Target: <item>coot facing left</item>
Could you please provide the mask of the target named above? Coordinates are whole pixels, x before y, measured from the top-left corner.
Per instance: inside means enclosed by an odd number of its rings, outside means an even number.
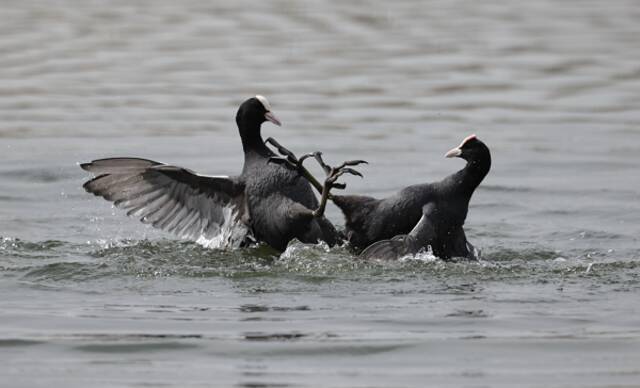
[[[447,152],[446,157],[460,157],[467,161],[464,168],[438,182],[409,186],[393,196],[381,200],[362,196],[333,196],[333,200],[343,211],[347,220],[347,237],[358,244],[367,244],[366,248],[361,254],[361,258],[373,258],[392,259],[415,253],[428,246],[432,248],[435,256],[444,259],[459,257],[474,258],[473,248],[467,241],[463,227],[467,215],[469,202],[475,190],[489,172],[491,165],[491,155],[488,147],[473,134],[463,140],[459,146]]]

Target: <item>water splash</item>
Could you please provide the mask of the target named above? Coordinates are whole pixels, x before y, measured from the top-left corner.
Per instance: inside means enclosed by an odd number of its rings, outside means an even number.
[[[251,239],[251,234],[249,229],[244,223],[239,220],[237,213],[231,206],[222,208],[224,222],[220,227],[216,229],[217,234],[212,237],[202,235],[196,238],[194,242],[207,248],[238,248],[247,238]]]
[[[78,284],[94,281],[128,281],[171,277],[195,279],[217,277],[248,280],[264,277],[272,279],[293,279],[306,282],[330,281],[385,282],[403,282],[418,280],[422,282],[458,281],[465,283],[479,281],[511,281],[515,279],[528,279],[533,282],[565,281],[569,279],[581,279],[595,282],[595,287],[607,285],[626,290],[640,287],[640,279],[635,274],[640,267],[640,262],[631,257],[623,258],[615,256],[616,252],[604,252],[589,256],[590,251],[560,252],[545,248],[526,248],[521,250],[504,247],[486,247],[483,259],[478,261],[445,262],[437,258],[429,250],[395,261],[358,261],[347,246],[330,247],[325,244],[305,244],[293,240],[281,255],[264,245],[234,249],[209,249],[193,242],[169,240],[97,240],[81,244],[55,240],[32,242],[10,237],[0,237],[0,277],[18,278],[44,285]]]

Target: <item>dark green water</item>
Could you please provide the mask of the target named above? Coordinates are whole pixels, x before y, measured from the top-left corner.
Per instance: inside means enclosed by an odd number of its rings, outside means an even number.
[[[634,1],[500,2],[265,2],[261,3],[145,2],[7,2],[2,9],[0,54],[0,387],[218,386],[261,387],[637,387],[640,380],[640,174],[640,10]],[[87,176],[75,163],[108,156],[142,156],[212,174],[237,174],[242,166],[241,148],[233,119],[239,102],[258,93],[266,95],[284,127],[264,126],[264,135],[276,137],[298,153],[322,149],[330,163],[358,157],[369,160],[364,179],[348,178],[348,192],[385,196],[408,184],[437,180],[463,167],[462,161],[443,159],[443,154],[473,131],[492,148],[493,169],[473,198],[467,222],[468,238],[483,252],[480,263],[445,263],[427,255],[398,262],[356,262],[346,249],[292,244],[282,256],[264,248],[229,251],[207,249],[148,228],[81,190]],[[329,217],[339,225],[344,223],[336,207],[329,207]]]

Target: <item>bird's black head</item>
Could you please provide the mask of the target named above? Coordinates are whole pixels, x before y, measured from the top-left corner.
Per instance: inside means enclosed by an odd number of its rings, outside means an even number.
[[[269,121],[280,127],[281,123],[271,111],[271,107],[267,99],[260,95],[256,95],[256,96],[248,99],[241,104],[236,115],[236,122],[241,130],[258,127],[265,121]]]
[[[448,158],[455,157],[459,157],[466,160],[468,162],[478,161],[490,158],[489,150],[488,147],[473,134],[465,138],[459,146],[448,151],[444,156]]]

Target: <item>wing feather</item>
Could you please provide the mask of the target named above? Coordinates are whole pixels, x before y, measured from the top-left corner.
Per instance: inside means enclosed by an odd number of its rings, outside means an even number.
[[[249,232],[245,219],[246,215],[243,183],[237,178],[199,175],[190,170],[145,159],[135,158],[110,158],[97,160],[79,165],[85,170],[93,173],[97,176],[83,184],[85,190],[112,202],[117,207],[127,211],[127,215],[137,217],[144,223],[175,234],[180,237],[197,240],[214,241],[220,246],[239,245]]]

